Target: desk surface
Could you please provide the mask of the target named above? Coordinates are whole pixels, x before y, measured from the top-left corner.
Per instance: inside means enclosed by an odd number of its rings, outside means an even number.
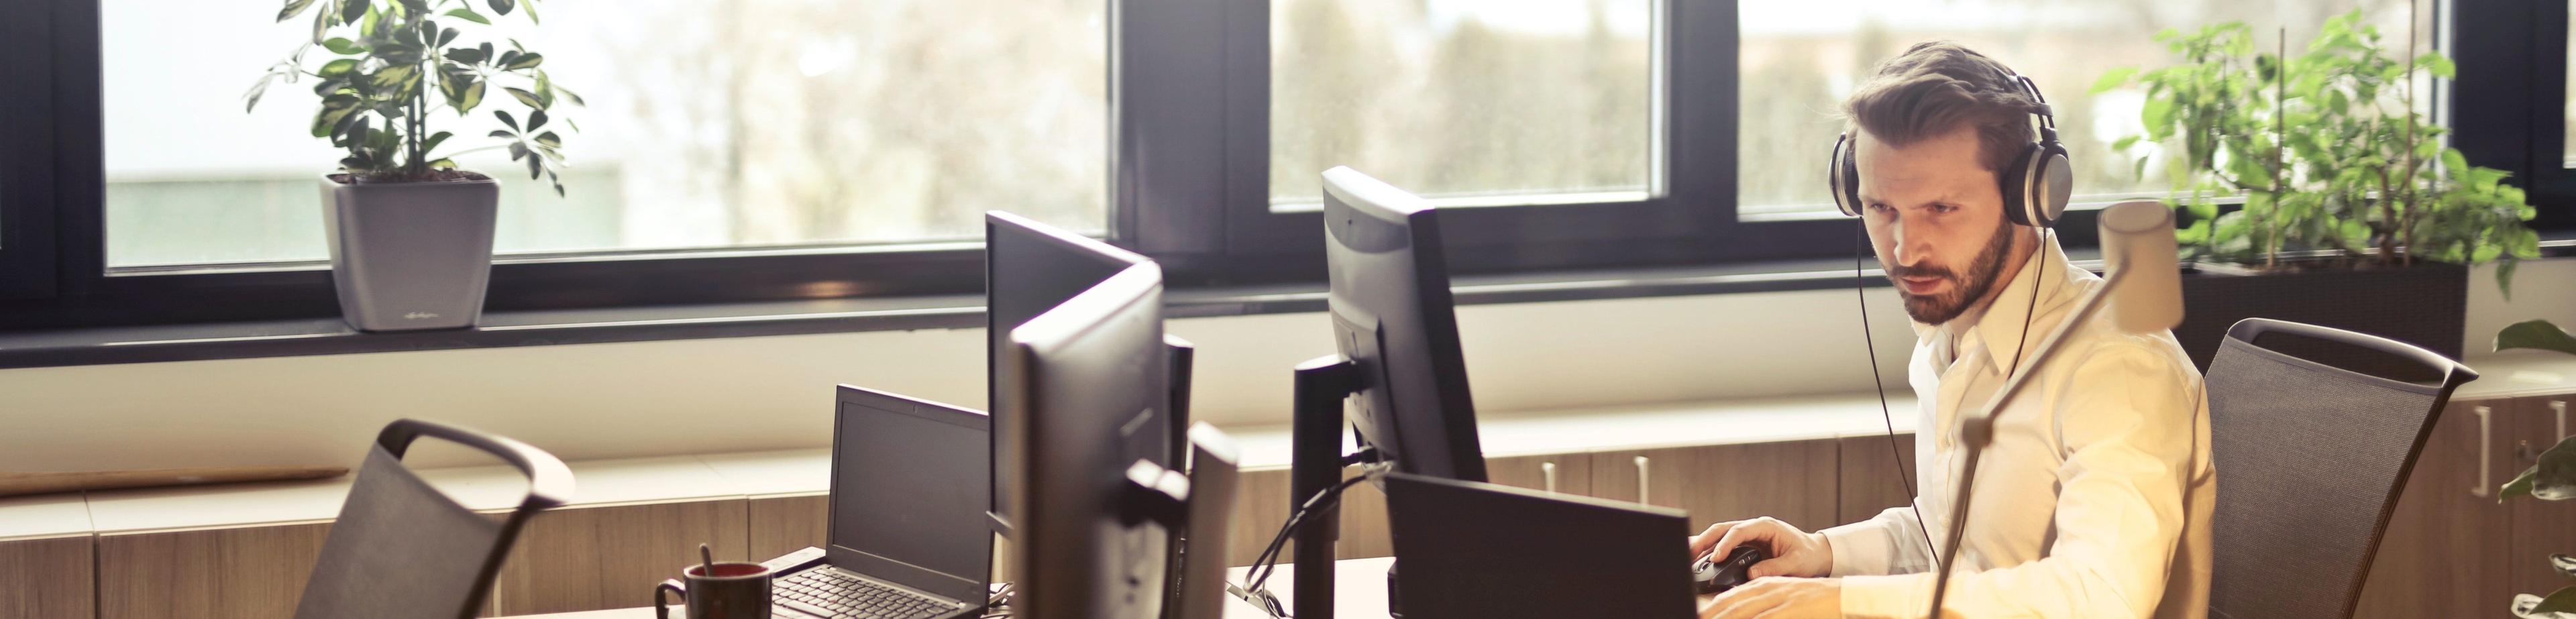
[[[1339,560],[1335,565],[1337,582],[1335,601],[1336,617],[1352,619],[1379,619],[1389,617],[1385,592],[1385,573],[1394,560],[1389,558]],[[654,617],[652,607],[634,608],[538,615],[499,619],[646,619]],[[1271,589],[1293,612],[1295,607],[1288,590],[1294,567],[1282,564],[1271,578]],[[1224,619],[1268,619],[1268,615],[1256,607],[1229,596]],[[1228,580],[1240,582],[1248,570],[1236,567],[1228,572]]]

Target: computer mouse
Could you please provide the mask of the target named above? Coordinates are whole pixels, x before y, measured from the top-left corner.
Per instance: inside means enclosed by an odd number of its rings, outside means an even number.
[[[1737,547],[1722,560],[1717,559],[1714,550],[1703,556],[1694,566],[1694,591],[1700,595],[1715,595],[1741,585],[1750,580],[1749,571],[1751,566],[1768,558],[1767,553],[1758,545],[1745,545]]]

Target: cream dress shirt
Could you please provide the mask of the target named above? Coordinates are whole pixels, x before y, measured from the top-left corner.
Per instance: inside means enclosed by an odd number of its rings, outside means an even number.
[[[2204,618],[2211,571],[2210,524],[2217,477],[2210,459],[2208,409],[2201,376],[2170,334],[2130,335],[2115,330],[2105,310],[2070,332],[2057,356],[1997,415],[1994,441],[1981,458],[1960,553],[1944,606],[1963,617]],[[1908,378],[1919,399],[1916,511],[1897,506],[1864,521],[1827,529],[1844,614],[1853,617],[1923,617],[1929,609],[1935,549],[1946,534],[1965,454],[1957,439],[1962,416],[1980,412],[2006,382],[2006,371],[2030,315],[2025,371],[2040,344],[2103,279],[2070,264],[2053,240],[2045,244],[1986,309],[1937,326],[1919,324]],[[2034,272],[2039,296],[2031,308]]]

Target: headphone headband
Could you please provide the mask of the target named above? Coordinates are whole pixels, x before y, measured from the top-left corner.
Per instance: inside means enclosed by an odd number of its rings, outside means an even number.
[[[2066,150],[2059,139],[2052,108],[2033,80],[1996,63],[1995,67],[2008,83],[2015,84],[2035,103],[2029,112],[2038,122],[2036,140],[2002,169],[1996,170],[2007,218],[2014,224],[2044,228],[2052,226],[2063,212],[2071,196],[2072,179]],[[1858,175],[1852,135],[1846,133],[1839,136],[1828,162],[1829,188],[1840,211],[1847,216],[1861,216],[1863,207],[1858,200]]]

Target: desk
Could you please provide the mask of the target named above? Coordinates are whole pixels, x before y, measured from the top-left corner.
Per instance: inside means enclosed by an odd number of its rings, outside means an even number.
[[[1393,562],[1392,558],[1345,559],[1336,563],[1336,617],[1351,619],[1381,619],[1389,617],[1385,587],[1385,573]],[[634,608],[524,616],[499,619],[649,619],[655,616],[651,607]],[[1294,611],[1294,602],[1288,594],[1294,567],[1282,564],[1269,582],[1274,593]],[[1224,619],[1268,619],[1268,615],[1255,606],[1229,596]],[[1227,571],[1229,580],[1241,583],[1247,569],[1238,568]]]

